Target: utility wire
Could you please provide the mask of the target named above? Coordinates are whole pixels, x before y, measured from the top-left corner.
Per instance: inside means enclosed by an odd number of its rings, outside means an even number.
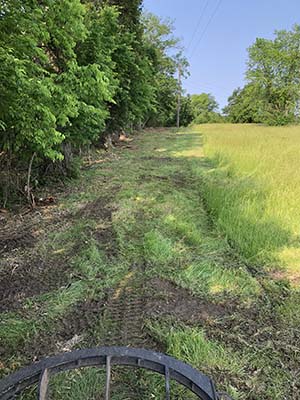
[[[222,0],[219,0],[211,16],[202,32],[200,36],[196,45],[195,45],[193,50],[190,56],[191,57],[192,57],[198,47],[206,32],[209,26],[217,12],[221,4]]]
[[[198,31],[206,10],[208,6],[209,2],[209,0],[207,0],[203,8],[202,9],[200,16],[193,33],[190,41],[187,47],[187,52],[188,52]]]

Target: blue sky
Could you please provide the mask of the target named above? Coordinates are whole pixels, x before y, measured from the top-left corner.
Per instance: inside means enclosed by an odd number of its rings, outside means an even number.
[[[162,17],[170,17],[174,22],[176,36],[182,38],[184,45],[189,48],[186,54],[190,64],[191,76],[185,81],[184,86],[188,93],[210,92],[215,96],[221,107],[225,105],[228,97],[236,87],[243,85],[247,58],[247,48],[254,42],[257,37],[272,38],[274,30],[289,29],[296,23],[300,24],[300,0],[170,0],[144,0],[144,8]],[[194,33],[198,24],[199,29]],[[200,22],[199,20],[201,15],[203,16]],[[193,40],[189,47],[192,38]]]

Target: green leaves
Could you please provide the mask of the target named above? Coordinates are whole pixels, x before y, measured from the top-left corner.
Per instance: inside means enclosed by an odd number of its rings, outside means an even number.
[[[0,16],[0,61],[1,65],[0,76],[0,150],[8,150],[27,164],[33,152],[37,155],[36,160],[47,158],[54,161],[62,158],[62,147],[66,144],[76,147],[97,142],[106,131],[114,131],[144,124],[152,114],[161,115],[160,122],[166,123],[174,112],[177,87],[174,75],[176,68],[175,58],[167,55],[168,51],[179,43],[172,35],[172,26],[153,16],[141,17],[141,0],[120,1],[112,0],[97,3],[91,0],[62,0],[58,2],[47,0],[41,2],[37,0],[9,0],[1,3]]]
[[[47,1],[42,4],[34,1],[27,2],[9,1],[5,2],[6,9],[0,21],[0,29],[5,32],[0,39],[0,56],[2,68],[0,77],[1,93],[3,97],[0,108],[0,118],[5,125],[5,133],[1,141],[1,147],[8,149],[26,159],[35,151],[38,156],[49,158],[53,160],[62,158],[60,151],[60,145],[65,138],[61,128],[69,122],[69,118],[76,115],[77,102],[67,92],[63,92],[58,78],[59,74],[67,74],[69,67],[75,59],[74,49],[77,41],[84,37],[85,28],[83,24],[84,8],[78,0],[55,2]]]
[[[179,47],[179,39],[173,36],[173,24],[168,20],[163,20],[150,13],[143,15],[144,33],[144,47],[145,55],[148,59],[150,80],[150,85],[152,97],[151,107],[148,112],[148,124],[151,126],[166,126],[175,125],[176,117],[176,108],[178,93],[177,71],[180,63],[182,69],[182,73],[186,72],[187,63],[186,59],[178,51]],[[188,106],[188,99],[185,104]]]
[[[259,89],[256,85],[252,84],[248,84],[242,89],[239,88],[234,90],[232,94],[228,99],[228,105],[222,110],[229,121],[235,123],[255,123],[262,122],[263,117],[265,113],[263,103],[260,97]]]
[[[223,119],[218,112],[218,104],[215,99],[211,94],[207,93],[203,93],[199,94],[191,95],[191,103],[194,121],[196,124],[214,122],[219,122]]]
[[[297,121],[297,105],[300,98],[300,26],[295,25],[291,31],[284,30],[275,32],[275,40],[270,40],[258,38],[255,42],[248,50],[249,54],[248,69],[246,75],[249,83],[239,92],[235,91],[229,99],[229,105],[225,108],[225,112],[229,115],[229,119],[234,122],[261,122],[273,125],[282,125]]]

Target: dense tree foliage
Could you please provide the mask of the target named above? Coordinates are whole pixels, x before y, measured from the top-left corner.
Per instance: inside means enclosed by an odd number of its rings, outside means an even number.
[[[154,81],[152,83],[152,87],[155,89],[153,106],[149,113],[147,121],[147,125],[154,126],[170,126],[176,124],[176,109],[178,97],[178,90],[179,90],[177,78],[178,68],[182,68],[182,73],[186,74],[187,63],[180,53],[179,43],[179,39],[173,36],[173,26],[171,21],[167,20],[162,20],[153,14],[147,13],[144,17],[143,21],[145,29],[145,40],[147,47],[147,52],[150,59],[152,68]],[[175,50],[172,54],[171,50]]]
[[[275,32],[275,40],[270,40],[258,38],[255,42],[249,49],[249,55],[248,68],[246,74],[248,83],[242,90],[237,89],[229,99],[229,104],[224,110],[230,120],[234,122],[261,122],[274,125],[280,125],[295,122],[298,117],[298,109],[300,97],[300,26],[296,25],[291,31],[284,30]]]
[[[185,96],[184,95],[181,99],[180,116],[180,125],[183,126],[187,126],[193,122],[194,116],[193,112],[191,96],[189,95]]]
[[[263,106],[262,102],[259,97],[259,93],[257,93],[257,89],[254,85],[248,84],[243,89],[239,88],[234,90],[232,94],[228,99],[228,104],[224,107],[223,112],[228,121],[234,123],[254,123],[261,122],[263,117]]]
[[[209,123],[218,122],[222,119],[218,111],[218,104],[213,95],[206,93],[202,93],[200,94],[195,94],[191,96],[191,104],[193,115],[194,124],[195,123],[199,124],[204,123]]]
[[[84,8],[79,1],[62,1],[58,4],[54,3],[50,7],[47,1],[40,3],[31,1],[27,2],[16,0],[1,2],[0,21],[0,43],[1,75],[0,79],[1,89],[1,95],[0,118],[3,130],[1,137],[1,148],[6,151],[25,155],[29,153],[36,152],[52,159],[62,157],[58,146],[65,138],[63,131],[66,126],[70,125],[70,118],[76,117],[79,113],[79,106],[77,98],[69,84],[75,78],[75,83],[80,77],[74,49],[77,41],[84,40],[86,33],[84,22]]]
[[[103,1],[87,0],[62,0],[58,2],[31,0],[8,0],[0,2],[0,125],[1,133],[0,142],[1,166],[19,162],[26,166],[34,157],[35,163],[56,162],[63,159],[66,165],[71,152],[83,146],[99,142],[106,134],[140,126],[156,120],[159,125],[169,124],[175,114],[178,89],[176,74],[178,63],[176,56],[178,41],[172,35],[172,25],[168,22],[163,22],[153,15],[142,15],[142,0],[107,0]]]

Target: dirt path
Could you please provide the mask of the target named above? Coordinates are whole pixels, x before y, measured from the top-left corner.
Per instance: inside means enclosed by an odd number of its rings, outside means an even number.
[[[278,316],[282,292],[265,289],[256,270],[246,265],[214,225],[201,196],[201,173],[211,167],[201,155],[201,136],[193,134],[185,135],[165,131],[157,133],[151,132],[137,137],[132,144],[115,149],[114,154],[95,153],[93,163],[85,168],[80,179],[54,194],[57,201],[51,207],[37,208],[35,212],[0,216],[0,376],[43,357],[72,349],[104,345],[120,345],[149,348],[167,352],[192,364],[214,378],[220,389],[227,390],[237,399],[263,400],[297,399],[300,381],[299,352],[300,335],[297,326],[280,320]],[[125,375],[128,387],[122,395],[116,395],[114,399],[143,398],[159,398],[160,383],[142,375]],[[82,387],[74,387],[77,398],[81,398],[83,386],[92,379],[82,374]],[[114,388],[119,389],[124,375],[117,372],[114,376]],[[177,399],[188,399],[187,395],[177,391]],[[66,380],[65,389],[75,380],[71,376]],[[70,396],[66,390],[63,398]]]

